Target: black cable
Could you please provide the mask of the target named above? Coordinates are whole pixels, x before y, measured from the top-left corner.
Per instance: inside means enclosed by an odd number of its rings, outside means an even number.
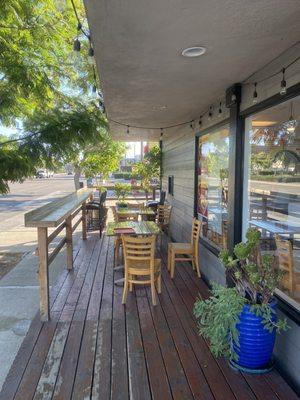
[[[241,82],[246,85],[252,85],[256,83],[258,84],[263,82],[276,76],[282,73],[283,69],[286,71],[289,68],[294,64],[300,60],[300,56],[298,57],[292,61],[286,66],[275,72],[270,75],[263,78],[262,79],[251,82],[247,82],[248,77],[245,81]],[[252,76],[256,74],[258,71],[256,73],[252,74]]]

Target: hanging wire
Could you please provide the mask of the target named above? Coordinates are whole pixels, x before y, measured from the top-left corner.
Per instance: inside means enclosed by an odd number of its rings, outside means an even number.
[[[259,80],[257,80],[254,82],[248,82],[249,77],[245,80],[241,82],[246,85],[251,85],[261,83],[274,77],[283,73],[283,69],[285,71],[300,60],[300,56],[299,56],[296,58],[284,67],[269,75]],[[251,75],[252,76],[259,72],[259,70]]]

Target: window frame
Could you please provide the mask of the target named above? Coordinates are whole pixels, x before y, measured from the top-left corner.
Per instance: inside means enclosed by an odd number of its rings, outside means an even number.
[[[227,118],[202,131],[198,131],[195,136],[195,163],[194,174],[195,172],[194,179],[194,217],[197,218],[198,214],[198,185],[199,181],[198,176],[199,152],[199,139],[203,136],[216,133],[217,130],[227,125],[228,125],[230,130],[230,120],[231,119]],[[201,244],[205,247],[216,256],[218,257],[221,250],[214,246],[210,241],[205,238],[200,236],[199,240]],[[228,185],[229,187],[230,176],[229,174],[228,179]],[[229,155],[230,158],[230,152]]]
[[[242,144],[245,139],[245,126],[246,118],[252,115],[290,100],[300,95],[300,82],[288,88],[285,96],[278,93],[260,102],[241,111],[239,109],[237,114],[238,128],[235,121],[229,117],[203,130],[198,131],[195,136],[195,145],[194,188],[194,216],[197,217],[198,179],[197,169],[199,160],[198,155],[199,137],[212,133],[223,125],[228,124],[231,131],[236,127],[236,134],[235,141],[240,140]],[[233,191],[233,195],[235,196],[244,192],[244,175],[243,166],[245,159],[244,145],[238,155],[235,149],[230,149],[229,157],[233,158],[234,164],[238,156],[242,166],[241,171],[235,171],[233,175],[231,169],[229,169],[228,183],[229,189]],[[300,325],[300,311],[287,301],[275,292],[275,297],[278,302],[278,309],[298,325]],[[242,234],[243,211],[243,198],[234,209],[234,215],[228,214],[229,219],[234,217],[234,232],[229,232],[229,235],[233,235],[234,239],[233,243],[241,240],[241,236],[238,241],[238,236]],[[218,258],[220,251],[203,238],[200,237],[200,243],[205,247]]]

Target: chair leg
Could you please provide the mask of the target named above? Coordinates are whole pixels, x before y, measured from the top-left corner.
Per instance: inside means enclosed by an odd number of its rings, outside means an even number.
[[[192,267],[194,271],[196,269],[194,257],[193,256],[191,261],[192,263]]]
[[[168,247],[168,251],[167,266],[167,270],[170,271],[171,257],[171,250],[169,245]]]
[[[175,253],[172,249],[171,251],[171,263],[170,268],[171,272],[171,276],[172,280],[174,278],[175,264]]]
[[[128,291],[128,280],[126,276],[125,278],[123,292],[122,300],[122,304],[126,304],[127,295]]]
[[[157,278],[157,290],[160,295],[161,291],[161,274],[160,272]]]
[[[118,250],[118,247],[119,246],[115,245],[114,254],[114,266],[117,266]]]
[[[131,281],[129,284],[129,291],[132,292],[133,290],[133,284]],[[130,279],[133,279],[133,277],[131,274]]]
[[[195,263],[197,274],[200,279],[201,276],[200,268],[199,264],[199,260],[198,257],[194,256],[193,257]]]
[[[155,276],[151,277],[151,290],[152,302],[154,306],[158,303],[156,301],[156,297],[155,282],[154,277]]]

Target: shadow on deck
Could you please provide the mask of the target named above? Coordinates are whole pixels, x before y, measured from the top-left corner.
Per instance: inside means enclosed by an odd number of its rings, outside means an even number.
[[[134,294],[129,293],[126,307],[121,305],[122,288],[115,285],[113,281],[122,277],[122,272],[113,272],[113,239],[93,233],[75,249],[74,272],[65,271],[52,291],[51,300],[51,322],[41,323],[37,314],[13,364],[0,395],[0,400],[18,399],[22,400],[37,399],[116,399],[156,400],[179,399],[236,399],[240,400],[253,399],[299,399],[276,370],[264,376],[253,376],[233,371],[224,360],[216,360],[211,354],[205,341],[199,337],[192,313],[193,304],[197,295],[207,296],[208,290],[204,282],[198,279],[189,264],[177,266],[173,282],[166,270],[164,258],[162,291],[157,307],[152,306],[149,290],[143,287],[136,289]]]

